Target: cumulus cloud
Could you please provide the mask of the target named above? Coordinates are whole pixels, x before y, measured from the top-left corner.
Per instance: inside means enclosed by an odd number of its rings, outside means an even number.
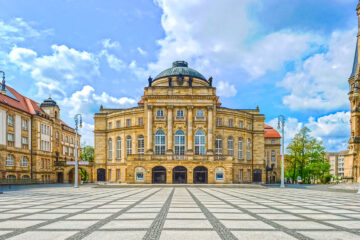
[[[44,92],[55,95],[61,93],[61,91],[53,91],[61,85],[63,89],[66,87],[78,85],[83,80],[90,80],[99,74],[99,63],[96,55],[85,51],[79,51],[64,45],[52,45],[51,49],[54,52],[50,55],[38,56],[36,52],[30,49],[17,47],[18,46],[13,47],[8,56],[10,61],[20,67],[24,71],[29,71],[32,78],[36,81],[36,85],[41,86],[40,93]],[[43,98],[47,96],[39,96]]]
[[[113,107],[118,108],[132,106],[136,104],[136,100],[129,98],[125,97],[119,98],[114,97],[104,92],[99,95],[95,93],[95,89],[90,85],[86,85],[80,90],[75,92],[69,97],[65,98],[61,102],[61,104],[69,109],[69,114],[74,115],[78,113],[90,114],[90,115],[97,111],[102,104],[106,104],[106,107]]]
[[[2,44],[6,44],[10,45],[16,43],[21,42],[29,38],[38,38],[41,36],[45,36],[50,34],[53,32],[50,30],[38,30],[34,29],[31,25],[26,22],[21,18],[15,18],[6,22],[2,20],[0,20],[0,40]]]
[[[157,61],[148,65],[153,72],[158,72],[169,66],[174,59],[184,59],[189,61],[201,72],[219,72],[225,67],[240,68],[254,78],[262,76],[268,71],[278,70],[288,61],[299,60],[311,51],[314,45],[319,45],[320,38],[309,33],[294,32],[290,30],[283,30],[265,35],[260,33],[258,23],[249,16],[247,9],[252,5],[260,6],[261,2],[257,0],[244,0],[208,1],[204,0],[190,1],[179,1],[157,0],[158,5],[163,9],[162,26],[165,32],[165,38],[159,40],[160,50]]]
[[[126,68],[126,64],[120,59],[115,56],[116,55],[111,54],[106,50],[102,50],[100,54],[98,55],[103,56],[104,56],[107,62],[109,67],[117,71],[120,71]]]
[[[350,112],[335,112],[337,113],[322,116],[317,118],[311,117],[303,123],[295,118],[287,118],[285,125],[285,147],[289,144],[297,132],[304,126],[308,127],[311,131],[311,135],[319,140],[323,142],[324,146],[326,147],[326,151],[339,151],[347,149],[347,143],[350,136]],[[277,126],[277,119],[273,119],[267,123],[276,129]]]
[[[237,91],[234,85],[230,84],[229,82],[219,81],[216,87],[217,90],[217,94],[222,97],[232,97],[236,95]]]
[[[289,91],[289,94],[283,97],[283,103],[291,108],[295,110],[313,109],[320,110],[329,110],[340,109],[348,104],[347,94],[348,90],[348,85],[347,80],[350,74],[354,53],[357,32],[355,29],[343,32],[334,32],[332,35],[328,45],[328,50],[322,53],[315,54],[304,61],[300,67],[296,71],[288,73],[282,81],[278,85]]]

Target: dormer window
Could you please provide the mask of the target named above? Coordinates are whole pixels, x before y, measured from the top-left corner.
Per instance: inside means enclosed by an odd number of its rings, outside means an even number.
[[[163,117],[164,115],[164,114],[163,110],[158,110],[157,113],[158,118],[159,117]]]
[[[178,110],[177,113],[177,117],[183,117],[184,115],[183,110]]]
[[[204,117],[204,112],[202,110],[198,110],[196,116],[199,117]]]

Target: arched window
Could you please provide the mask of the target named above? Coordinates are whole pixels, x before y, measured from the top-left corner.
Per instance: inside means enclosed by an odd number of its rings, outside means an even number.
[[[275,162],[276,158],[276,154],[275,150],[272,150],[271,153],[271,161],[274,162]]]
[[[21,167],[28,167],[28,159],[25,155],[24,157],[22,157],[21,163]]]
[[[141,134],[138,138],[138,154],[144,154],[144,136],[142,135]]]
[[[159,117],[163,117],[164,115],[164,114],[163,110],[158,110],[157,113],[158,118]]]
[[[217,155],[221,155],[222,153],[222,140],[221,136],[217,136],[215,142],[215,154]]]
[[[127,155],[132,154],[132,140],[131,136],[127,136],[126,141],[126,151]]]
[[[183,111],[184,110],[178,110],[177,113],[177,117],[183,117],[184,116]]]
[[[7,178],[9,180],[15,180],[16,178],[16,176],[14,175],[8,175]]]
[[[160,130],[158,130],[155,135],[155,154],[158,155],[164,155],[165,153],[165,135],[164,131]]]
[[[247,155],[247,160],[251,160],[251,153],[250,155],[251,151],[251,140],[249,137],[247,140],[247,147],[246,151]]]
[[[198,130],[195,134],[195,155],[205,155],[205,134],[203,130]]]
[[[243,140],[244,139],[240,138],[238,140],[238,159],[243,159]]]
[[[228,138],[228,155],[229,155],[233,156],[234,154],[234,143],[233,138],[234,137],[230,136]]]
[[[55,119],[59,118],[58,117],[57,111],[55,111]]]
[[[15,160],[13,155],[8,155],[6,159],[6,166],[14,166],[15,164]]]
[[[24,180],[30,179],[29,175],[23,175],[22,178]]]
[[[199,117],[204,117],[204,112],[202,110],[198,110],[196,116]]]
[[[109,138],[108,145],[108,156],[109,154],[108,159],[112,159],[112,140],[113,139]]]
[[[183,131],[182,130],[178,130],[175,134],[175,155],[185,155],[185,135]]]
[[[117,137],[116,150],[116,157],[117,159],[121,159],[121,138],[119,137]]]

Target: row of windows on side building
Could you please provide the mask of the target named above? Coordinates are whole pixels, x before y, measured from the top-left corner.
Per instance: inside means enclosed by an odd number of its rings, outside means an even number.
[[[158,130],[155,135],[155,155],[164,155],[166,150],[166,141],[165,132],[161,130]],[[175,134],[174,138],[175,142],[174,147],[175,155],[185,155],[185,134],[182,130],[178,130]],[[206,152],[205,147],[205,132],[202,130],[198,130],[195,134],[195,155],[205,155]],[[223,155],[223,141],[221,136],[217,136],[215,140],[215,155]],[[144,154],[144,135],[139,135],[137,142],[138,149],[137,154]],[[234,141],[233,137],[228,137],[227,141],[228,145],[228,151],[227,155],[234,156]],[[132,137],[127,135],[126,140],[126,155],[132,154]],[[116,158],[119,159],[121,158],[121,138],[117,136],[116,141]],[[243,139],[239,137],[238,142],[238,159],[243,159]],[[246,159],[251,161],[251,140],[249,137],[246,142],[247,146],[246,151]],[[109,138],[108,143],[108,158],[112,160],[113,150],[113,142],[112,138]]]

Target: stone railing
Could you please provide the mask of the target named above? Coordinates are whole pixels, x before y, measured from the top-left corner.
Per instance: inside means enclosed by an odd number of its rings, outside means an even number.
[[[233,156],[225,155],[180,155],[170,154],[164,155],[144,154],[132,154],[127,156],[127,161],[177,161],[181,160],[184,161],[231,161],[235,158]]]

